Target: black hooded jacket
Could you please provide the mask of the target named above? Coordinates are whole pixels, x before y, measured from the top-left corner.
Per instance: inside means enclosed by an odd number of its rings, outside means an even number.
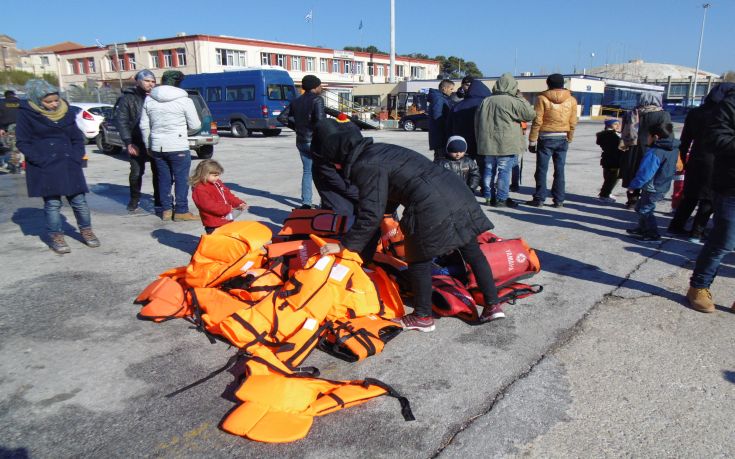
[[[448,117],[448,136],[458,135],[464,137],[467,143],[467,148],[466,155],[474,159],[477,157],[477,145],[474,124],[475,114],[483,99],[491,95],[491,90],[481,81],[477,80],[473,80],[463,100],[453,107]]]
[[[324,106],[324,100],[321,96],[311,92],[306,92],[299,97],[293,100],[283,111],[277,118],[279,122],[287,126],[295,131],[297,136],[296,141],[299,144],[304,144],[312,142],[313,129],[317,122],[326,118]]]
[[[121,96],[117,100],[114,111],[115,115],[114,122],[117,128],[122,141],[127,145],[134,144],[140,148],[145,146],[139,124],[146,96],[145,91],[136,85],[135,87],[124,89]]]
[[[714,164],[713,189],[719,193],[730,196],[735,195],[735,87],[730,86],[723,89],[723,98],[717,105],[713,117],[707,125],[708,136],[707,143],[711,142],[715,157]]]
[[[359,132],[341,127],[333,120],[324,120],[317,125],[313,146],[314,154],[330,162],[342,165],[342,172],[349,181],[359,189],[358,207],[356,221],[341,241],[343,246],[358,253],[366,247],[378,229],[386,209],[390,211],[403,204],[404,210],[400,225],[405,237],[406,259],[409,263],[429,260],[468,243],[481,233],[494,227],[482,210],[466,184],[454,173],[436,165],[419,153],[396,145],[373,143],[372,139],[362,137]]]

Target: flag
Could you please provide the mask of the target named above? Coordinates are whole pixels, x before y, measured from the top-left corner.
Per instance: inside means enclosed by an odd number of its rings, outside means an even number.
[[[309,10],[305,17],[306,22],[312,22],[313,18],[313,14],[312,10]]]
[[[362,30],[363,26],[363,21],[361,20],[359,24],[358,30]]]

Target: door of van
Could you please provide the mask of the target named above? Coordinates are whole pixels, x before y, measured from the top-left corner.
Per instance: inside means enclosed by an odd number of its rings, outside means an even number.
[[[218,126],[229,127],[230,123],[223,87],[219,86],[209,86],[198,89],[200,93],[205,100],[214,119]]]

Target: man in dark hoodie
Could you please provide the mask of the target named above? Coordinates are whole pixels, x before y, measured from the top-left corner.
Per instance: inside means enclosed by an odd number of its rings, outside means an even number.
[[[445,146],[448,138],[447,131],[447,119],[452,107],[450,96],[454,87],[454,83],[451,80],[445,79],[439,83],[439,89],[430,89],[427,99],[428,103],[429,127],[429,147],[434,153],[434,162],[437,162],[446,156]]]
[[[139,125],[145,99],[156,84],[155,76],[150,70],[144,69],[135,74],[136,87],[124,89],[115,106],[115,117],[113,121],[125,146],[125,152],[129,155],[130,171],[129,177],[130,199],[127,205],[127,210],[132,213],[138,208],[141,196],[142,178],[145,172],[145,162],[150,161],[153,178],[154,204],[156,212],[162,211],[158,183],[158,172],[155,164],[148,155]]]
[[[553,160],[554,168],[553,182],[551,191],[554,207],[563,207],[565,196],[565,176],[564,172],[566,156],[569,144],[573,140],[574,132],[578,120],[577,111],[577,102],[569,90],[564,89],[564,76],[557,73],[549,75],[546,81],[549,89],[539,94],[535,106],[536,115],[529,136],[529,151],[537,154],[537,158],[535,176],[536,188],[532,199],[526,204],[537,207],[541,207],[548,193],[546,181],[549,163]]]
[[[448,116],[447,125],[447,133],[448,137],[455,136],[462,136],[467,143],[466,155],[472,159],[477,161],[477,144],[474,127],[474,118],[477,110],[484,98],[492,95],[490,90],[481,80],[472,80],[463,98],[459,103],[452,108]]]
[[[712,185],[714,193],[714,226],[698,257],[690,282],[690,288],[687,295],[690,305],[698,311],[710,313],[716,310],[709,287],[714,280],[722,258],[735,249],[735,88],[731,87],[725,91],[722,101],[718,103],[714,115],[705,125],[706,132],[704,142],[714,150],[714,169]],[[735,302],[732,308],[735,313]]]

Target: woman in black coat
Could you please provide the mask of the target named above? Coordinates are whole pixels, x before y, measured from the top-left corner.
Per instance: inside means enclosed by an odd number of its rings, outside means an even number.
[[[26,161],[26,183],[29,197],[43,197],[47,230],[50,238],[52,250],[60,254],[71,252],[65,241],[60,210],[62,205],[61,197],[65,195],[72,208],[81,234],[86,244],[91,247],[97,247],[101,244],[92,230],[90,213],[85,197],[88,190],[82,168],[85,153],[84,138],[75,121],[76,114],[58,94],[58,89],[43,80],[31,80],[26,84],[27,101],[22,102],[18,113],[16,129],[17,147],[24,154]]]
[[[480,320],[486,321],[505,316],[499,305],[491,268],[480,250],[476,240],[477,235],[494,227],[482,210],[469,189],[455,173],[437,166],[417,152],[398,146],[387,144],[374,144],[372,139],[366,138],[346,123],[328,119],[317,124],[312,145],[313,153],[341,169],[343,176],[359,189],[359,196],[356,221],[339,244],[329,244],[322,249],[322,253],[336,253],[343,248],[360,253],[374,238],[384,214],[393,211],[399,204],[404,206],[400,226],[405,238],[406,259],[414,297],[413,302],[414,311],[400,319],[404,328],[428,332],[435,329],[431,312],[431,274],[432,260],[457,248],[472,268],[484,297],[485,306]]]

